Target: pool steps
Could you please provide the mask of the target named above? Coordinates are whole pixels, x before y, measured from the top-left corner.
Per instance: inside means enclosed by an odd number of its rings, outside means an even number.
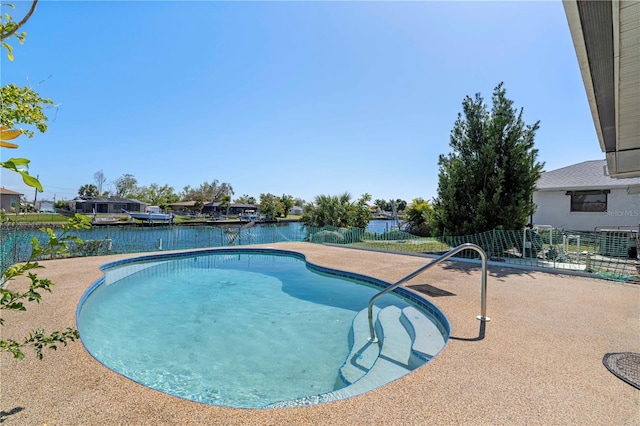
[[[355,345],[355,341],[351,352],[340,370],[340,375],[346,386],[330,393],[334,398],[341,399],[357,395],[382,386],[407,374],[413,369],[409,365],[411,354],[412,338],[400,318],[404,315],[398,307],[390,306],[382,309],[374,308],[377,318],[375,325],[377,329],[377,335],[382,336],[379,343],[372,343],[368,341],[368,327],[367,310],[362,311],[356,316],[363,318],[358,321],[354,318],[354,335],[361,337],[371,352],[376,352],[370,369],[355,368],[354,358],[358,358],[363,348]],[[356,379],[351,382],[346,378]]]
[[[368,341],[368,334],[362,332],[368,325],[367,311],[363,310],[356,315],[353,320],[349,338],[350,342],[351,350],[345,362],[339,370],[339,378],[344,386],[354,383],[365,375],[371,369],[378,358],[380,351],[379,345]],[[380,308],[374,306],[374,316],[378,315]]]
[[[264,408],[281,408],[311,405],[352,397],[382,386],[403,376],[428,361],[444,347],[445,342],[439,329],[426,315],[411,306],[401,309],[395,306],[390,306],[380,309],[374,305],[373,310],[375,318],[376,335],[381,336],[379,343],[369,343],[368,314],[367,309],[362,310],[354,318],[350,335],[351,352],[339,370],[338,381],[343,387],[328,393],[269,404]]]
[[[378,315],[378,322],[382,331],[382,338],[380,354],[381,359],[387,360],[403,366],[409,367],[409,360],[411,356],[412,340],[411,336],[402,323],[400,318],[404,316],[401,309],[395,306],[390,306],[381,310]]]
[[[395,306],[390,306],[380,309],[374,305],[373,311],[375,318],[376,335],[381,337],[378,343],[369,343],[368,314],[367,309],[362,310],[354,318],[350,335],[351,352],[339,370],[338,381],[343,387],[328,393],[269,404],[264,408],[280,408],[311,405],[352,397],[382,386],[403,376],[428,361],[444,347],[445,342],[439,329],[426,315],[411,306],[401,309]]]
[[[401,320],[412,338],[412,349],[411,353],[413,358],[410,361],[410,365],[416,365],[418,366],[431,359],[445,346],[445,342],[441,332],[433,322],[413,306],[403,307],[403,315]]]
[[[353,336],[352,350],[340,370],[340,378],[346,386],[328,394],[340,399],[356,395],[384,385],[406,374],[429,360],[443,348],[445,343],[440,331],[430,319],[414,307],[399,308],[395,306],[390,306],[380,309],[374,306],[374,314],[377,319],[375,324],[377,335],[382,336],[379,343],[369,343],[367,310],[360,311],[353,320]]]
[[[381,337],[380,345],[370,343],[366,332],[368,325],[366,310],[359,312],[353,320],[351,350],[345,362],[339,372],[340,379],[345,386],[352,386],[365,376],[376,375],[381,368],[374,367],[378,363],[386,364],[388,362],[401,366],[409,371],[414,369],[428,361],[444,347],[445,342],[439,329],[430,319],[414,307],[410,306],[401,309],[395,306],[391,306],[381,309],[374,306],[374,315],[377,319],[375,325],[378,333]]]

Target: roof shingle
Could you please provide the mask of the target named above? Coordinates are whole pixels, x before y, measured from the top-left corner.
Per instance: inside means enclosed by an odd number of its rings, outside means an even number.
[[[609,176],[606,164],[606,160],[591,160],[542,173],[536,185],[536,190],[540,191],[559,190],[599,189],[626,188],[630,186],[640,185],[640,178],[615,179]]]

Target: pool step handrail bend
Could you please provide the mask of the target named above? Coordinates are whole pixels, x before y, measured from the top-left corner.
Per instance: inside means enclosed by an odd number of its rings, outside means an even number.
[[[426,270],[464,250],[469,249],[475,250],[480,254],[482,262],[481,285],[481,314],[475,318],[485,322],[491,320],[486,315],[486,298],[487,276],[487,257],[486,253],[480,246],[469,243],[464,243],[452,249],[411,273],[378,293],[371,298],[368,307],[368,314],[370,341],[374,343],[378,341],[374,330],[373,311],[374,302],[383,295],[392,291],[398,287]]]

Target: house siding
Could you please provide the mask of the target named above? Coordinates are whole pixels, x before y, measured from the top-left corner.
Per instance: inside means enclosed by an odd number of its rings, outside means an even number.
[[[122,213],[122,209],[132,212],[144,212],[146,205],[148,204],[129,199],[101,198],[98,199],[74,200],[68,203],[71,210],[77,213],[91,214],[92,212],[104,214],[104,213],[111,214]]]
[[[0,190],[0,208],[6,212],[10,212],[19,205],[20,198],[23,194],[13,191],[7,189],[3,187]]]
[[[19,196],[17,195],[2,194],[1,196],[0,194],[0,208],[7,212],[12,210],[17,204],[19,200]]]
[[[555,191],[534,191],[533,201],[537,206],[537,210],[533,217],[533,225],[549,225],[559,228],[578,231],[593,231],[598,227],[623,227],[633,229],[637,229],[640,223],[640,195],[628,195],[626,188],[611,189],[607,197],[607,212],[570,212],[570,199],[566,189]]]

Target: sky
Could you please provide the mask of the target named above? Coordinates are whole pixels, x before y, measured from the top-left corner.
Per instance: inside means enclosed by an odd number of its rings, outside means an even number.
[[[193,187],[216,180],[231,184],[235,198],[270,193],[312,201],[316,196],[349,193],[354,200],[367,193],[375,199],[432,199],[438,195],[438,156],[450,153],[450,134],[465,97],[481,93],[490,108],[492,91],[501,82],[528,125],[541,121],[534,143],[546,171],[589,160],[603,159],[566,18],[561,1],[445,1],[398,2],[338,1],[42,1],[24,28],[28,35],[23,46],[13,41],[15,61],[9,61],[3,48],[0,61],[0,82],[28,86],[57,104],[48,111],[48,132],[16,139],[19,150],[0,149],[1,160],[21,156],[31,160],[29,170],[45,187],[38,200],[70,200],[82,185],[95,184],[94,174],[101,170],[108,180],[103,189],[113,189],[113,181],[125,174],[132,174],[140,186],[168,184],[179,193],[186,185]],[[29,202],[35,197],[35,190],[24,185],[18,175],[1,169],[0,186],[23,193]],[[15,0],[16,9],[8,11],[16,18],[23,16],[30,3]]]

